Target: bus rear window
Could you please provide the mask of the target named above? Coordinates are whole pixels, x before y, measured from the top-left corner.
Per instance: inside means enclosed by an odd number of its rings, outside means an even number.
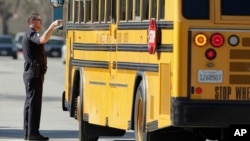
[[[189,19],[200,20],[209,19],[209,0],[182,0],[182,13],[185,18]]]
[[[250,16],[250,0],[221,0],[221,13],[222,15],[233,16]]]

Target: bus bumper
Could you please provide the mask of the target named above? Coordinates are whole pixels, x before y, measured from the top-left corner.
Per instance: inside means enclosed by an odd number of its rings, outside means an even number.
[[[172,98],[172,117],[171,115],[173,127],[174,126],[185,127],[220,127],[224,128],[225,127],[229,127],[230,125],[239,124],[250,124],[250,101],[227,101],[205,100],[193,100],[181,98]]]

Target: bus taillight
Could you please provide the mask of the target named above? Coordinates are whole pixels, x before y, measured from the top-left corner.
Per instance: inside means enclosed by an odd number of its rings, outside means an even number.
[[[202,92],[202,88],[200,87],[199,87],[195,88],[196,95],[197,94],[201,94]]]
[[[200,33],[196,35],[194,39],[195,44],[200,47],[204,47],[202,46],[206,45],[207,41],[207,38],[205,34]]]
[[[216,33],[212,35],[211,38],[211,44],[215,47],[221,47],[224,43],[224,39],[223,35],[219,33]]]
[[[208,60],[212,60],[215,59],[216,55],[217,54],[215,50],[211,48],[210,48],[205,51],[205,55]]]

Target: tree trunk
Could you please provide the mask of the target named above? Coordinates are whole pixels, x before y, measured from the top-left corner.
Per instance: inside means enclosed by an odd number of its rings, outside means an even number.
[[[8,29],[8,20],[10,19],[6,19],[2,20],[3,22],[2,21],[3,29],[2,27],[3,31],[3,34],[9,34]]]
[[[9,34],[9,27],[8,22],[10,19],[11,17],[12,19],[13,14],[17,12],[16,11],[20,4],[20,0],[17,0],[15,3],[15,5],[14,10],[12,7],[13,11],[9,10],[11,9],[11,6],[12,4],[8,2],[7,4],[7,0],[0,0],[0,14],[2,17],[2,28],[3,34]]]

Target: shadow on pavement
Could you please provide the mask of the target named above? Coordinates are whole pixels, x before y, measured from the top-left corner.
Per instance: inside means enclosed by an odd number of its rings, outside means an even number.
[[[72,138],[77,138],[78,136],[78,131],[70,130],[42,130],[40,131],[42,135],[47,136],[50,138],[55,138],[55,139],[59,138],[63,139]],[[0,139],[7,138],[11,138],[15,139],[16,138],[23,139],[24,135],[23,130],[21,129],[9,129],[5,127],[0,127]]]

